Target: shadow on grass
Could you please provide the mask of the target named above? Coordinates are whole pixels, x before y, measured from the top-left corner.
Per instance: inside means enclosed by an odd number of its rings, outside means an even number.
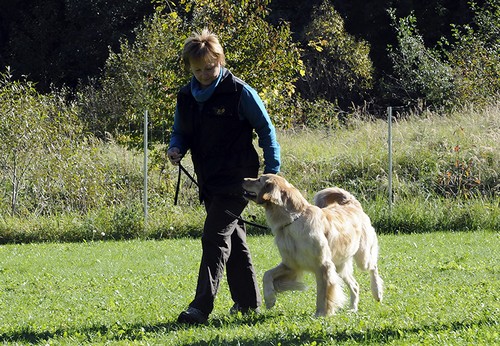
[[[299,342],[306,343],[330,341],[343,342],[351,341],[356,342],[382,343],[407,337],[411,335],[417,335],[423,332],[455,331],[464,330],[472,327],[489,326],[496,325],[496,321],[486,318],[473,321],[457,321],[445,324],[425,325],[418,327],[402,329],[395,329],[388,327],[377,329],[368,329],[363,331],[355,330],[338,330],[332,333],[321,333],[321,331],[310,331],[306,326],[303,332],[299,334],[287,335],[285,333],[269,334],[263,337],[246,339],[240,335],[237,340],[231,339],[217,338],[216,342],[226,345],[263,345],[268,344],[295,345]],[[53,331],[34,331],[27,327],[14,332],[0,334],[0,343],[25,343],[36,344],[59,338],[63,339],[69,338],[83,342],[122,341],[139,341],[144,339],[151,340],[164,334],[168,334],[176,331],[201,327],[183,325],[173,322],[167,322],[154,325],[123,325],[115,324],[108,326],[94,326],[82,329],[57,329]],[[236,326],[240,325],[255,326],[266,323],[266,320],[274,320],[276,316],[255,315],[253,316],[243,316],[227,318],[216,318],[211,320],[208,327],[219,328],[223,326]],[[216,340],[205,341],[201,340],[193,343],[186,343],[182,345],[200,346],[211,344]]]
[[[491,326],[496,325],[498,322],[492,319],[484,318],[484,319],[472,321],[457,321],[449,323],[430,325],[424,325],[419,327],[398,329],[390,328],[391,327],[368,329],[363,331],[355,330],[338,330],[332,333],[323,333],[317,330],[311,331],[305,326],[304,331],[298,334],[288,335],[283,332],[273,334],[269,334],[261,338],[250,338],[246,339],[240,336],[238,339],[219,339],[206,341],[202,340],[192,343],[185,343],[180,345],[185,346],[205,346],[214,344],[231,345],[276,345],[289,346],[301,344],[322,344],[325,342],[343,343],[380,344],[396,340],[405,339],[413,335],[419,335],[423,332],[428,333],[444,331],[454,332],[455,331],[466,330],[472,327]]]
[[[0,343],[9,342],[19,342],[36,344],[56,338],[65,338],[70,337],[82,341],[90,341],[97,339],[96,341],[123,340],[139,340],[143,339],[145,335],[152,334],[160,334],[173,332],[184,327],[175,322],[168,322],[155,325],[119,325],[119,324],[95,326],[80,329],[74,328],[62,329],[58,329],[51,331],[35,331],[28,327],[23,328],[19,330],[0,334]]]

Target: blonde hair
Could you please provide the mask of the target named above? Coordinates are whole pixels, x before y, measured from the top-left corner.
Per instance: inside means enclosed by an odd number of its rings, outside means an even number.
[[[218,62],[221,66],[225,66],[225,54],[217,36],[206,28],[205,28],[199,33],[195,33],[185,40],[182,56],[183,61],[186,69],[189,69],[190,65],[190,60],[195,60],[214,61]]]

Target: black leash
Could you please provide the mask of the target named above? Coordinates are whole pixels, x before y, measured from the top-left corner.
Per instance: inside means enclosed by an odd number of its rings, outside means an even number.
[[[177,205],[178,200],[178,196],[180,187],[181,173],[182,172],[179,166],[178,172],[178,176],[176,188],[174,199],[174,205]]]
[[[179,192],[180,188],[181,174],[183,171],[193,183],[198,187],[199,187],[197,182],[191,174],[184,168],[180,162],[178,164],[179,169],[178,170],[178,176],[175,194],[174,199],[174,205],[177,205]]]
[[[235,214],[228,210],[225,210],[225,213],[239,220],[240,221],[249,225],[263,229],[270,230],[270,228],[266,226],[265,226],[255,223],[245,220],[240,216],[235,215]]]
[[[178,165],[180,170],[185,173],[192,182],[198,187],[199,187],[198,183],[197,182],[191,174],[184,168],[180,162],[179,163]]]
[[[199,187],[198,183],[197,182],[191,174],[184,168],[180,162],[178,164],[179,167],[177,183],[176,188],[174,199],[174,205],[177,205],[179,191],[180,189],[181,173],[184,172],[191,181],[198,187]],[[225,210],[226,214],[230,215],[230,216],[235,218],[240,221],[249,225],[263,229],[269,230],[271,228],[259,224],[244,220],[241,216],[238,216],[228,210]]]

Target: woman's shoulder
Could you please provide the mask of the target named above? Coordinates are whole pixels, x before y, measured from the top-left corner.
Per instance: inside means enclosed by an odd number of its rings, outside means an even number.
[[[181,86],[178,92],[181,95],[189,95],[191,92],[191,82],[189,82],[182,86]]]

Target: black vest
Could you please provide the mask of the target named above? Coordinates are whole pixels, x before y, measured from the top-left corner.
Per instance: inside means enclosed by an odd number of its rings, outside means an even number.
[[[244,82],[232,75],[229,71],[225,70],[221,80],[210,98],[200,107],[192,95],[189,84],[183,87],[178,94],[177,101],[179,116],[178,130],[187,141],[191,154],[200,189],[200,198],[207,194],[242,194],[241,184],[244,177],[257,177],[259,165],[259,159],[252,142],[253,129],[247,120],[239,117],[239,104]]]

